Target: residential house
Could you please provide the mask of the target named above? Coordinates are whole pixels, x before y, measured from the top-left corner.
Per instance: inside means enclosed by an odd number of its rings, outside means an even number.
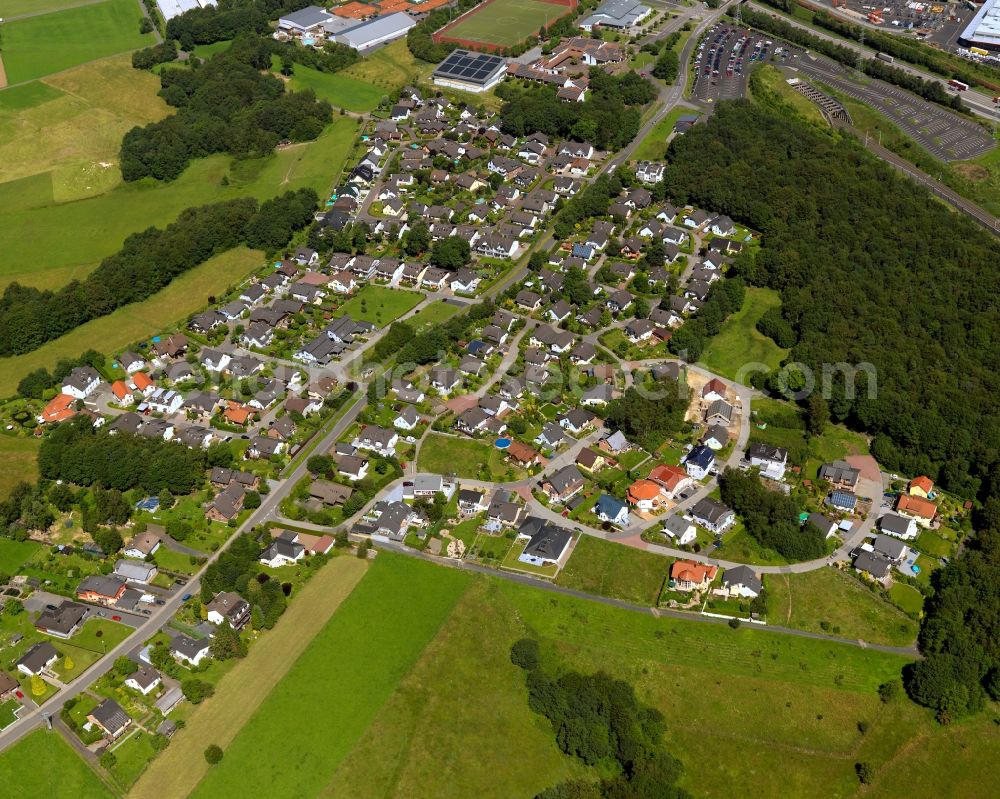
[[[842,489],[853,491],[856,487],[860,475],[860,471],[841,460],[823,464],[818,472],[819,479],[830,483],[833,488]]]
[[[544,521],[535,517],[529,517],[520,526],[518,530],[519,537],[528,539],[523,551],[519,557],[519,561],[539,567],[563,563],[572,542],[572,534],[563,528]]]
[[[236,517],[242,509],[246,494],[246,489],[239,482],[233,482],[220,492],[216,496],[208,506],[205,512],[206,517],[214,521],[227,522]]]
[[[817,512],[809,513],[805,523],[811,524],[815,527],[823,534],[824,538],[829,538],[836,534],[838,528],[836,523],[822,514]]]
[[[361,430],[353,443],[357,448],[373,451],[383,456],[387,457],[395,454],[395,450],[399,437],[396,431],[374,425],[370,425]]]
[[[277,537],[273,539],[271,545],[260,555],[260,563],[271,568],[277,568],[295,563],[302,559],[306,553],[304,546],[298,542],[298,537],[296,533],[289,531],[285,531]]]
[[[696,591],[703,592],[707,590],[718,574],[718,566],[700,563],[688,560],[678,559],[671,565],[669,586],[675,590],[685,592],[692,592]]]
[[[886,558],[895,565],[901,565],[908,557],[910,552],[909,547],[897,538],[881,534],[876,535],[871,545],[873,550]]]
[[[679,514],[675,514],[668,517],[664,520],[662,529],[664,534],[673,540],[676,545],[685,546],[693,543],[696,539],[696,527]]]
[[[722,424],[715,424],[708,426],[700,441],[704,445],[715,451],[723,449],[727,444],[730,438],[729,434],[728,427]]]
[[[141,560],[155,553],[159,548],[161,544],[161,539],[160,534],[147,530],[143,532],[136,534],[128,544],[124,548],[123,552],[127,557]]]
[[[102,575],[98,574],[85,577],[78,586],[76,590],[77,597],[84,601],[107,606],[114,605],[125,593],[127,585],[125,579],[112,575]]]
[[[932,480],[927,475],[920,475],[909,482],[908,487],[908,493],[912,496],[928,499],[933,492],[934,484]]]
[[[122,559],[115,562],[114,575],[130,582],[144,584],[150,583],[156,576],[158,572],[156,565],[143,560],[127,559]]]
[[[934,502],[917,495],[906,494],[898,497],[895,507],[896,512],[913,520],[922,527],[929,528],[936,517],[938,509]]]
[[[157,686],[161,684],[161,675],[153,666],[141,665],[134,672],[124,680],[124,685],[144,695],[148,695],[155,690]]]
[[[838,489],[831,492],[827,500],[828,504],[838,510],[846,512],[853,512],[857,503],[857,498],[855,494],[849,491],[841,489]]]
[[[694,486],[694,482],[684,469],[678,466],[661,464],[654,467],[650,472],[648,478],[659,485],[664,495],[672,500]]]
[[[757,467],[760,471],[762,476],[775,480],[782,480],[786,469],[788,454],[787,449],[753,441],[747,448],[746,457],[752,467]]]
[[[660,485],[652,480],[640,479],[633,482],[628,488],[627,497],[628,503],[642,511],[651,512],[659,509],[662,505],[665,498]]]
[[[542,484],[542,489],[551,500],[565,503],[580,491],[584,486],[585,482],[583,476],[575,465],[567,465],[546,477]]]
[[[878,519],[878,526],[882,533],[889,535],[905,540],[912,540],[916,538],[918,534],[918,527],[916,519],[895,514],[887,514]]]
[[[102,730],[107,738],[114,740],[121,736],[132,723],[132,719],[128,715],[113,699],[107,698],[100,702],[87,716],[87,720]]]
[[[210,639],[195,639],[183,634],[173,639],[170,645],[170,652],[176,661],[190,667],[198,667],[203,660],[210,656]]]
[[[606,494],[602,494],[593,508],[596,515],[601,521],[606,522],[622,527],[627,527],[630,523],[630,518],[628,508],[626,504],[616,498]]]
[[[338,474],[351,480],[356,481],[362,480],[367,474],[369,466],[368,459],[355,455],[345,454],[337,455]]]
[[[723,577],[723,585],[731,597],[735,596],[752,599],[758,597],[763,590],[762,579],[750,566],[742,565],[726,570]]]
[[[892,562],[882,555],[875,551],[860,551],[854,561],[854,568],[861,573],[869,575],[871,578],[884,584],[888,582],[891,575],[893,565]]]
[[[489,505],[487,501],[485,492],[471,489],[460,489],[458,496],[458,507],[461,514],[465,516],[472,516],[486,511]]]
[[[100,376],[94,368],[89,366],[79,366],[72,369],[64,379],[61,389],[62,394],[68,395],[76,399],[85,399],[97,389],[100,383]]]
[[[598,423],[597,417],[593,413],[582,408],[577,408],[565,414],[556,417],[555,421],[572,434],[577,436],[581,434],[590,427]]]
[[[712,403],[726,398],[728,387],[724,382],[717,378],[713,378],[704,385],[702,392],[702,400],[707,403]]]
[[[47,640],[30,647],[21,658],[16,661],[15,665],[18,671],[28,676],[38,675],[47,670],[62,656]]]
[[[690,514],[694,521],[714,533],[719,534],[735,523],[735,515],[733,511],[723,504],[707,497],[700,500],[691,510]]]
[[[89,607],[78,603],[67,600],[60,602],[58,606],[49,605],[41,613],[35,621],[35,628],[44,634],[64,639],[68,639],[80,629],[89,613]]]
[[[688,475],[696,480],[701,480],[708,476],[715,465],[715,456],[711,449],[703,445],[700,445],[693,448],[687,455],[684,460],[685,467]]]
[[[225,623],[236,630],[242,629],[250,619],[251,613],[251,605],[237,593],[229,591],[217,593],[211,602],[207,603],[207,619],[211,624],[220,625]]]

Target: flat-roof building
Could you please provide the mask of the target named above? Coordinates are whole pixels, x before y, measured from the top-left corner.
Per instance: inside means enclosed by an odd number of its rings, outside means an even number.
[[[310,32],[318,29],[328,22],[333,19],[333,15],[318,6],[308,6],[280,17],[278,23],[279,28],[288,32],[301,34]]]
[[[636,0],[607,0],[590,15],[579,22],[578,27],[585,31],[590,31],[595,27],[604,27],[618,29],[628,29],[649,17],[652,12],[651,8],[642,4]]]
[[[958,41],[968,46],[981,48],[992,51],[1000,52],[1000,0],[986,0],[959,37]]]
[[[462,49],[456,49],[437,67],[432,75],[432,79],[435,84],[475,93],[485,92],[497,85],[505,77],[507,68],[505,59],[495,55],[473,52]]]
[[[352,47],[356,50],[361,51],[392,41],[405,35],[411,29],[416,26],[416,21],[406,13],[397,12],[375,18],[338,32],[333,37],[335,42]]]
[[[166,21],[192,10],[203,8],[209,6],[217,6],[217,0],[156,0],[156,5],[165,20]]]

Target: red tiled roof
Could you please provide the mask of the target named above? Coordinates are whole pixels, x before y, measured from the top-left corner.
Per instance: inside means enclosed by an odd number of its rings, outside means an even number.
[[[918,496],[903,495],[897,500],[896,510],[910,515],[932,520],[937,514],[937,506],[931,501]]]
[[[916,488],[921,489],[924,493],[928,493],[933,490],[934,484],[932,480],[927,475],[920,475],[912,480],[909,484],[910,489]]]
[[[74,416],[76,412],[73,408],[75,398],[70,395],[60,393],[49,402],[42,411],[41,416],[42,421],[48,423],[63,421]]]
[[[676,560],[671,567],[671,579],[699,584],[714,579],[717,573],[717,567],[714,565],[708,565],[686,560]]]
[[[649,475],[649,479],[661,484],[669,491],[674,491],[682,481],[688,479],[686,471],[678,466],[661,464],[653,468]]]

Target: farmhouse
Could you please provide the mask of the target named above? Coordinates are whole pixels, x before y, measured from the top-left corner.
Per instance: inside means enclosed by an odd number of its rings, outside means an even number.
[[[464,49],[455,49],[432,73],[432,82],[438,85],[475,93],[481,93],[489,90],[501,82],[506,75],[507,65],[504,58],[490,54],[470,52]]]

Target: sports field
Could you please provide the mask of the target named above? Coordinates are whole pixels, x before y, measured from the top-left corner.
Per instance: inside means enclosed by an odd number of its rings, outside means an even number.
[[[59,359],[76,357],[91,348],[110,354],[132,343],[150,336],[175,323],[180,322],[207,305],[207,297],[220,295],[263,264],[263,252],[240,247],[214,257],[180,276],[163,289],[144,301],[124,306],[110,314],[91,321],[29,353],[0,360],[0,398],[13,395],[21,379],[30,372],[41,367],[51,369]],[[26,457],[25,451],[32,455],[37,447],[29,447],[20,443],[34,444],[28,439],[10,439],[18,445],[9,449],[0,438],[0,464],[10,459]],[[5,486],[6,477],[0,480],[0,490]]]
[[[48,172],[0,184],[0,213],[5,221],[0,227],[0,252],[22,254],[0,263],[0,290],[11,280],[44,288],[55,288],[89,273],[102,258],[116,251],[127,235],[147,227],[166,225],[186,208],[240,196],[270,197],[284,191],[309,186],[321,194],[329,190],[353,145],[356,120],[338,116],[316,141],[288,147],[267,158],[236,162],[228,156],[216,155],[195,161],[178,179],[167,184],[146,180],[121,185],[101,195],[67,203],[58,203],[53,194],[53,176]]]
[[[444,32],[445,38],[461,39],[503,46],[518,44],[569,12],[569,6],[538,0],[494,0],[465,17]]]
[[[140,9],[135,0],[109,0],[103,2],[15,20],[3,25],[3,56],[8,82],[12,85],[58,72],[103,57],[152,45],[155,41],[153,34],[139,34]]]

